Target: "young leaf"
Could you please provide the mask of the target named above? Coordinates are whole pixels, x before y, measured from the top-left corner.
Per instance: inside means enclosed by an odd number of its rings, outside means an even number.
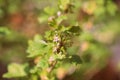
[[[27,52],[29,53],[28,57],[35,57],[39,55],[42,55],[47,52],[46,51],[47,44],[43,39],[42,41],[42,37],[39,35],[37,35],[35,36],[33,41],[31,40],[29,40],[29,46]]]
[[[25,64],[21,64],[11,63],[8,67],[8,73],[6,73],[2,76],[5,78],[9,78],[18,77],[23,77],[27,75],[26,71],[26,67],[29,65]]]

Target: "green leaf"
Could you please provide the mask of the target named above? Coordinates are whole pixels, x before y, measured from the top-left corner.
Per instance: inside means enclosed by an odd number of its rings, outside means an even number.
[[[81,64],[82,62],[81,58],[77,55],[72,55],[72,59],[71,57],[70,60],[72,62],[78,63],[76,64]]]
[[[52,35],[53,32],[51,31],[47,31],[46,30],[45,35],[44,37],[48,40],[51,40],[51,42],[53,38]]]
[[[71,55],[76,54],[79,48],[79,47],[72,46],[72,47],[67,48],[67,53]]]
[[[6,35],[9,35],[11,33],[9,29],[5,27],[0,27],[0,35],[4,35],[2,36]]]
[[[42,37],[40,35],[36,35],[33,41],[31,40],[29,40],[28,44],[29,42],[29,46],[27,52],[29,53],[28,57],[35,57],[39,55],[44,55],[42,54],[46,53],[46,50],[45,50],[47,46],[47,44],[43,39],[42,41]]]
[[[43,69],[48,68],[49,64],[48,66],[48,61],[44,59],[41,59],[39,63],[37,65],[38,68],[42,68]]]
[[[48,21],[49,16],[43,13],[44,14],[41,14],[38,18],[39,23],[43,23]]]
[[[60,24],[62,21],[67,19],[67,16],[63,15],[61,15],[61,16],[57,18],[57,24]]]
[[[72,26],[68,31],[75,35],[79,35],[81,32],[82,31],[79,26]]]
[[[23,77],[27,75],[26,70],[26,66],[27,68],[28,64],[21,64],[11,63],[8,67],[8,73],[6,73],[2,76],[5,78],[9,78],[18,77]]]
[[[52,15],[55,14],[55,9],[51,7],[47,6],[49,7],[44,8],[44,12],[48,14],[48,15]]]
[[[70,63],[81,64],[82,62],[82,58],[81,60],[80,56],[76,55],[71,55],[73,56],[69,56],[69,57],[64,59],[63,61]]]
[[[64,59],[65,57],[65,55],[63,54],[56,54],[55,57],[55,59],[60,60]]]
[[[36,75],[31,75],[30,80],[38,80],[38,76]]]
[[[36,42],[46,45],[48,44],[43,40],[42,41],[42,36],[38,35],[35,35],[34,40],[34,42]]]
[[[35,66],[32,68],[31,68],[29,72],[33,74],[37,73],[38,72],[38,68]]]
[[[29,41],[29,46],[27,52],[29,53],[28,57],[36,57],[36,56],[44,54],[44,50],[43,50],[45,46],[44,44],[43,46],[43,44],[32,41]]]
[[[70,0],[59,0],[60,4],[60,9],[65,10],[70,2]]]

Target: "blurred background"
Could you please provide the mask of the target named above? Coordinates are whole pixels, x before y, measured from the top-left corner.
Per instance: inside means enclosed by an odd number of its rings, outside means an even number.
[[[44,8],[47,6],[52,6],[52,7],[56,6],[57,2],[57,0],[0,0],[0,80],[11,80],[9,79],[3,79],[2,76],[6,71],[7,73],[7,68],[8,64],[12,62],[21,63],[28,61],[26,57],[27,55],[26,51],[28,46],[28,40],[33,38],[35,34],[44,34],[45,31],[49,30],[49,28],[47,24],[47,18],[49,17],[44,15],[47,14],[43,12]],[[95,39],[102,43],[108,49],[111,54],[107,55],[111,57],[107,58],[107,63],[105,67],[97,72],[93,75],[92,76],[91,80],[120,80],[120,0],[73,0],[76,7],[74,10],[74,14],[68,17],[71,19],[75,20],[76,20],[80,23],[83,30],[91,32]],[[67,21],[64,23],[71,24],[75,22],[71,22],[72,20],[70,21]],[[83,49],[86,48],[87,44],[83,42]],[[89,77],[90,72],[88,72],[87,75]]]

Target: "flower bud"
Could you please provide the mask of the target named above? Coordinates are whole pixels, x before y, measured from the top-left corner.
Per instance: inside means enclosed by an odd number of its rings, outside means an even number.
[[[57,13],[57,16],[61,16],[61,12],[59,10]]]
[[[60,38],[56,35],[55,34],[53,41],[54,42],[59,42],[60,40]]]
[[[50,22],[54,20],[55,18],[56,17],[52,16],[48,18],[49,23]]]

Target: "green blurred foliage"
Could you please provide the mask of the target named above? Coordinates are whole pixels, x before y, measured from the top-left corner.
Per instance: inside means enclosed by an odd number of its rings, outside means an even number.
[[[29,54],[24,54],[27,52],[25,52],[27,44],[27,38],[20,33],[10,29],[7,27],[0,27],[0,50],[4,53],[0,58],[3,62],[9,63],[10,58],[17,60],[16,57],[22,58],[20,62],[19,61],[20,59],[17,61],[21,64],[13,63],[9,64],[8,68],[8,72],[3,75],[3,77],[8,78],[19,78],[22,80],[62,80],[66,78],[66,76],[72,76],[73,80],[84,80],[89,79],[88,75],[94,75],[96,70],[100,71],[99,70],[105,67],[111,54],[111,53],[108,49],[108,45],[113,44],[114,40],[117,38],[120,33],[119,24],[120,26],[119,20],[120,22],[120,13],[118,8],[116,4],[111,0],[76,0],[57,0],[59,1],[53,0],[30,0],[32,1],[35,8],[34,7],[36,16],[37,14],[37,19],[40,25],[48,24],[50,30],[44,32],[44,35],[39,34],[36,34],[33,40],[29,40],[28,42],[28,46],[27,53]],[[24,1],[20,0],[15,0],[17,1],[11,0],[8,1],[4,0],[0,0],[0,20],[6,13],[8,14],[12,14],[20,11],[19,8],[21,8],[24,3]],[[3,51],[4,49],[3,45],[6,45],[4,44],[10,45],[14,46],[6,51]],[[22,64],[26,59],[25,57],[26,55],[29,60],[26,64]],[[28,0],[24,0],[28,2],[30,1]],[[3,56],[5,56],[5,59],[2,57]],[[8,6],[4,8],[3,9],[4,6]],[[13,45],[14,44],[19,44],[17,45]]]

